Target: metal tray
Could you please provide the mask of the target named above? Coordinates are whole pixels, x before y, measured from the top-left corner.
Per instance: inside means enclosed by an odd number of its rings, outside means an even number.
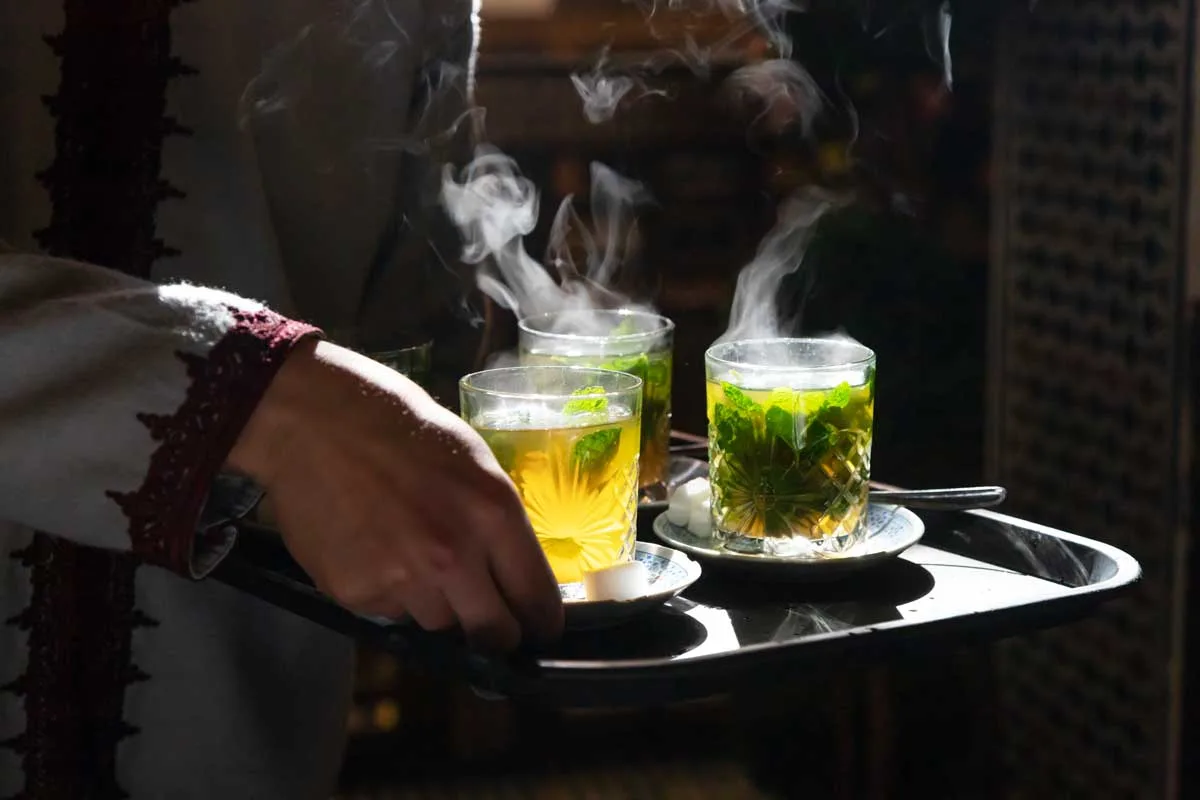
[[[916,648],[993,640],[1079,619],[1139,581],[1141,569],[1132,556],[1105,544],[994,512],[920,513],[928,528],[922,542],[896,559],[837,582],[799,585],[747,581],[744,577],[710,568],[694,586],[661,608],[613,629],[570,632],[551,649],[496,660],[469,653],[457,633],[426,633],[409,624],[360,617],[341,608],[315,590],[274,535],[249,527],[213,577],[347,635],[405,658],[418,667],[455,673],[484,695],[534,698],[553,704],[576,707],[653,705],[745,690],[762,690],[796,678],[797,670],[851,657],[857,662],[903,656]]]

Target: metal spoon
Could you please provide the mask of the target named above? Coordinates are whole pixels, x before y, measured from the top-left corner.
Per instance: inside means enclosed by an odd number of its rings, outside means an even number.
[[[943,511],[966,510],[996,506],[1006,498],[1006,489],[998,486],[964,487],[914,490],[870,490],[869,497],[871,502],[898,505],[914,509]]]

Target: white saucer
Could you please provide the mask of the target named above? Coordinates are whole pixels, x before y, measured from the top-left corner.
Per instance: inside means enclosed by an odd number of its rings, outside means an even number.
[[[893,505],[869,504],[865,522],[867,533],[863,540],[843,553],[810,558],[792,558],[769,555],[742,553],[723,550],[713,539],[697,537],[684,527],[673,525],[664,512],[653,521],[653,532],[664,542],[703,561],[761,576],[793,580],[823,580],[834,578],[890,560],[917,543],[925,531],[923,521],[910,510]]]
[[[701,576],[701,566],[679,550],[650,543],[636,542],[634,559],[646,566],[649,580],[649,592],[643,596],[628,600],[587,601],[583,583],[560,584],[560,591],[564,604],[567,629],[597,628],[617,624],[631,617],[659,606],[693,584]]]

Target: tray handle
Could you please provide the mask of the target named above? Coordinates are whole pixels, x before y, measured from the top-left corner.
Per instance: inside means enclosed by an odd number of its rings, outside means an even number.
[[[239,528],[238,540],[234,548],[214,571],[211,577],[268,603],[359,641],[369,641],[420,667],[461,674],[481,695],[503,696],[508,693],[514,681],[529,679],[537,667],[536,658],[524,651],[500,658],[482,654],[470,648],[461,630],[426,631],[410,620],[395,620],[359,615],[345,608],[318,590],[286,549],[276,532],[244,522]]]

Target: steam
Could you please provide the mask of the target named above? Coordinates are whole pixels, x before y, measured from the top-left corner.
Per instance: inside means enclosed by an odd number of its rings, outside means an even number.
[[[614,116],[621,101],[635,86],[634,78],[620,75],[606,76],[597,69],[586,75],[572,74],[571,80],[583,103],[584,115],[591,124],[598,124],[609,120]]]
[[[644,70],[635,67],[624,72],[610,66],[607,46],[601,53],[594,67],[587,73],[576,72],[571,75],[571,81],[582,102],[584,116],[591,124],[599,124],[611,120],[617,112],[623,100],[634,90],[638,90],[637,100],[652,95],[666,96],[665,90],[649,88],[645,79],[640,73]]]
[[[782,59],[774,59],[739,68],[731,75],[727,84],[734,97],[748,105],[753,102],[762,108],[760,118],[765,118],[776,130],[790,122],[798,119],[801,135],[806,139],[811,136],[813,123],[824,107],[825,96],[809,73],[798,62]]]
[[[732,303],[728,328],[716,342],[750,338],[771,338],[779,336],[790,327],[791,320],[781,319],[776,296],[784,278],[802,268],[807,250],[822,218],[831,211],[848,204],[850,197],[813,186],[799,190],[783,203],[778,213],[776,223],[760,245],[755,257],[739,274]]]
[[[244,128],[256,117],[275,114],[291,108],[302,95],[308,91],[312,74],[306,69],[296,67],[309,63],[310,59],[304,57],[304,50],[313,37],[315,26],[310,24],[303,27],[293,39],[272,49],[264,56],[261,71],[247,85],[239,101],[239,123]]]
[[[941,63],[943,70],[943,82],[947,88],[953,88],[953,74],[950,41],[952,21],[952,13],[949,0],[943,0],[937,10],[926,15],[923,28],[926,36],[926,47],[929,52],[930,57]]]
[[[765,38],[777,57],[763,64],[756,64],[741,68],[729,81],[736,97],[744,99],[755,98],[767,105],[766,113],[776,119],[785,108],[806,117],[819,103],[820,93],[811,77],[800,65],[790,61],[793,46],[783,27],[785,14],[803,11],[803,5],[783,0],[668,0],[665,6],[667,13],[707,14],[717,11],[730,21],[729,29],[717,42],[702,47],[689,32],[682,35],[682,47],[665,48],[639,64],[620,71],[609,67],[607,47],[590,73],[572,73],[571,80],[581,100],[585,118],[592,124],[607,122],[615,116],[623,100],[634,90],[639,90],[638,98],[667,93],[649,86],[649,76],[657,75],[673,63],[680,63],[699,78],[708,79],[713,61],[734,51],[734,46],[753,33]],[[655,26],[655,17],[661,9],[658,3],[641,3],[648,29],[657,40],[667,38]],[[810,126],[804,125],[806,137]]]
[[[802,636],[809,636],[836,632],[854,627],[852,623],[845,621],[813,604],[800,604],[789,607],[784,618],[770,639],[779,642]]]
[[[633,209],[651,198],[642,185],[596,162],[591,165],[590,210],[595,225],[590,231],[575,210],[573,197],[564,198],[555,217],[550,236],[549,259],[555,275],[526,252],[523,239],[538,225],[539,195],[533,183],[522,175],[514,160],[493,147],[480,146],[474,160],[457,175],[450,166],[444,169],[441,196],[442,203],[463,238],[462,260],[479,266],[477,282],[480,289],[498,304],[521,317],[553,312],[629,308],[632,303],[609,287],[628,254],[631,237],[636,228]],[[585,256],[582,267],[572,255],[571,234],[576,233]]]
[[[247,84],[238,102],[238,123],[245,129],[266,123],[289,126],[297,131],[295,138],[335,151],[330,157],[360,159],[375,153],[398,151],[426,153],[456,136],[465,118],[462,107],[470,92],[468,72],[476,54],[458,38],[437,47],[414,38],[410,31],[423,31],[426,36],[450,35],[456,28],[474,23],[470,4],[432,19],[422,14],[421,5],[390,0],[342,0],[327,5],[323,14],[299,28],[298,32],[266,53],[258,73]],[[414,73],[413,48],[439,51],[445,59],[423,58]]]
[[[446,160],[436,153],[468,125],[482,142],[482,110],[462,111],[456,92],[468,98],[475,51],[456,53],[444,62],[426,62],[416,79],[415,96],[408,95],[413,80],[405,54],[410,48],[437,49],[407,32],[424,30],[416,5],[383,0],[350,0],[307,26],[265,57],[260,74],[248,84],[238,107],[243,126],[274,117],[311,133],[330,123],[328,103],[303,103],[317,78],[332,70],[349,76],[337,110],[352,116],[347,124],[333,127],[352,129],[353,144],[332,135],[309,135],[321,149],[308,161],[322,171],[346,156],[400,150],[430,157],[435,166]],[[476,285],[492,300],[521,317],[556,311],[628,308],[635,304],[614,289],[620,272],[629,264],[637,230],[636,209],[651,200],[646,188],[599,163],[592,163],[588,215],[579,214],[573,197],[566,198],[555,213],[544,263],[527,252],[524,240],[536,229],[541,209],[538,190],[508,155],[483,143],[465,168],[443,167],[439,200],[462,237],[462,261],[476,266]],[[639,98],[666,93],[652,84],[668,67],[679,64],[701,79],[709,79],[715,64],[734,55],[743,60],[750,36],[768,45],[768,54],[760,62],[737,67],[725,81],[727,95],[773,129],[811,139],[817,121],[835,105],[856,123],[854,109],[843,93],[830,98],[797,57],[785,27],[788,16],[807,12],[807,0],[631,0],[641,8],[649,31],[664,47],[638,64],[617,64],[606,47],[591,68],[570,75],[584,118],[593,125],[608,122]],[[778,335],[791,324],[777,310],[776,295],[784,278],[802,268],[805,254],[823,216],[847,203],[850,197],[810,186],[795,193],[780,206],[775,225],[739,275],[725,339]],[[940,60],[947,86],[953,81],[950,52],[951,0],[943,0],[922,18],[930,57]],[[721,14],[728,26],[715,41],[698,42],[681,16]],[[869,32],[871,3],[862,3],[862,27]],[[398,133],[393,122],[405,119],[405,130]],[[450,29],[454,21],[444,15],[437,18]]]

